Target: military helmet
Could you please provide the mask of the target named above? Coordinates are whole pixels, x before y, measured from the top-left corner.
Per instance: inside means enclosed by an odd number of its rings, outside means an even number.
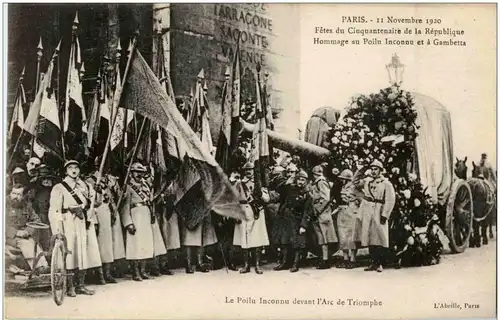
[[[299,178],[303,178],[308,179],[309,177],[307,173],[308,172],[303,171],[305,170],[301,170],[296,174],[295,178],[297,179]]]
[[[323,174],[323,167],[320,165],[316,165],[318,166],[313,167],[312,172],[314,174]]]
[[[287,169],[286,167],[287,172],[297,172],[298,170],[297,166],[295,164],[291,163],[287,166]]]
[[[76,160],[67,160],[64,165],[64,169],[65,169],[70,165],[74,164],[78,166],[80,166],[80,163]]]
[[[375,160],[371,163],[370,168],[376,167],[383,171],[384,169],[383,165],[382,164],[379,160]]]
[[[242,169],[245,170],[249,170],[254,169],[254,164],[251,162],[247,162],[243,167]]]
[[[17,167],[13,170],[12,175],[22,173],[26,172],[22,169],[23,168]]]
[[[131,168],[131,172],[147,172],[147,168],[145,166],[138,162],[132,164]]]
[[[347,169],[346,169],[342,171],[339,176],[339,179],[351,180],[353,177],[353,172],[351,170]]]

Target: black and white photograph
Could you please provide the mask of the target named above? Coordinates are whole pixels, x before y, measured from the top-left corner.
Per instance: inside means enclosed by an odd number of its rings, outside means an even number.
[[[3,168],[4,216],[4,319],[384,319],[497,318],[497,3],[298,3],[244,2],[196,3],[179,2],[3,3]]]

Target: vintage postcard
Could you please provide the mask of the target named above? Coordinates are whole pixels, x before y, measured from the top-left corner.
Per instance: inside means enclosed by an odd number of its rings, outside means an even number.
[[[496,318],[496,298],[497,226],[497,5],[493,3],[400,4],[296,3],[5,3],[5,113],[4,318],[97,319],[379,319]]]

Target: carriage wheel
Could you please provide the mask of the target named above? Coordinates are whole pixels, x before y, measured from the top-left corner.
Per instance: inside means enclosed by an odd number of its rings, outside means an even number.
[[[462,253],[466,248],[472,232],[473,212],[472,192],[467,182],[463,180],[459,179],[453,182],[448,199],[446,207],[446,232],[450,242],[450,248],[453,253]]]
[[[64,245],[62,241],[56,240],[53,248],[51,260],[51,273],[50,275],[52,292],[53,298],[55,303],[59,306],[63,303],[64,298],[66,289],[66,261]]]

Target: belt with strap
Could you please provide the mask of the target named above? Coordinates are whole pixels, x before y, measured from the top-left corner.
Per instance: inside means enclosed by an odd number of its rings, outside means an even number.
[[[248,201],[246,200],[240,200],[239,203],[242,204],[248,204]]]
[[[131,209],[133,208],[145,206],[149,206],[149,203],[147,202],[140,202],[136,203],[130,205]]]
[[[385,204],[385,201],[383,200],[375,199],[370,197],[364,196],[364,200],[365,200],[369,202],[377,203],[381,204]]]

